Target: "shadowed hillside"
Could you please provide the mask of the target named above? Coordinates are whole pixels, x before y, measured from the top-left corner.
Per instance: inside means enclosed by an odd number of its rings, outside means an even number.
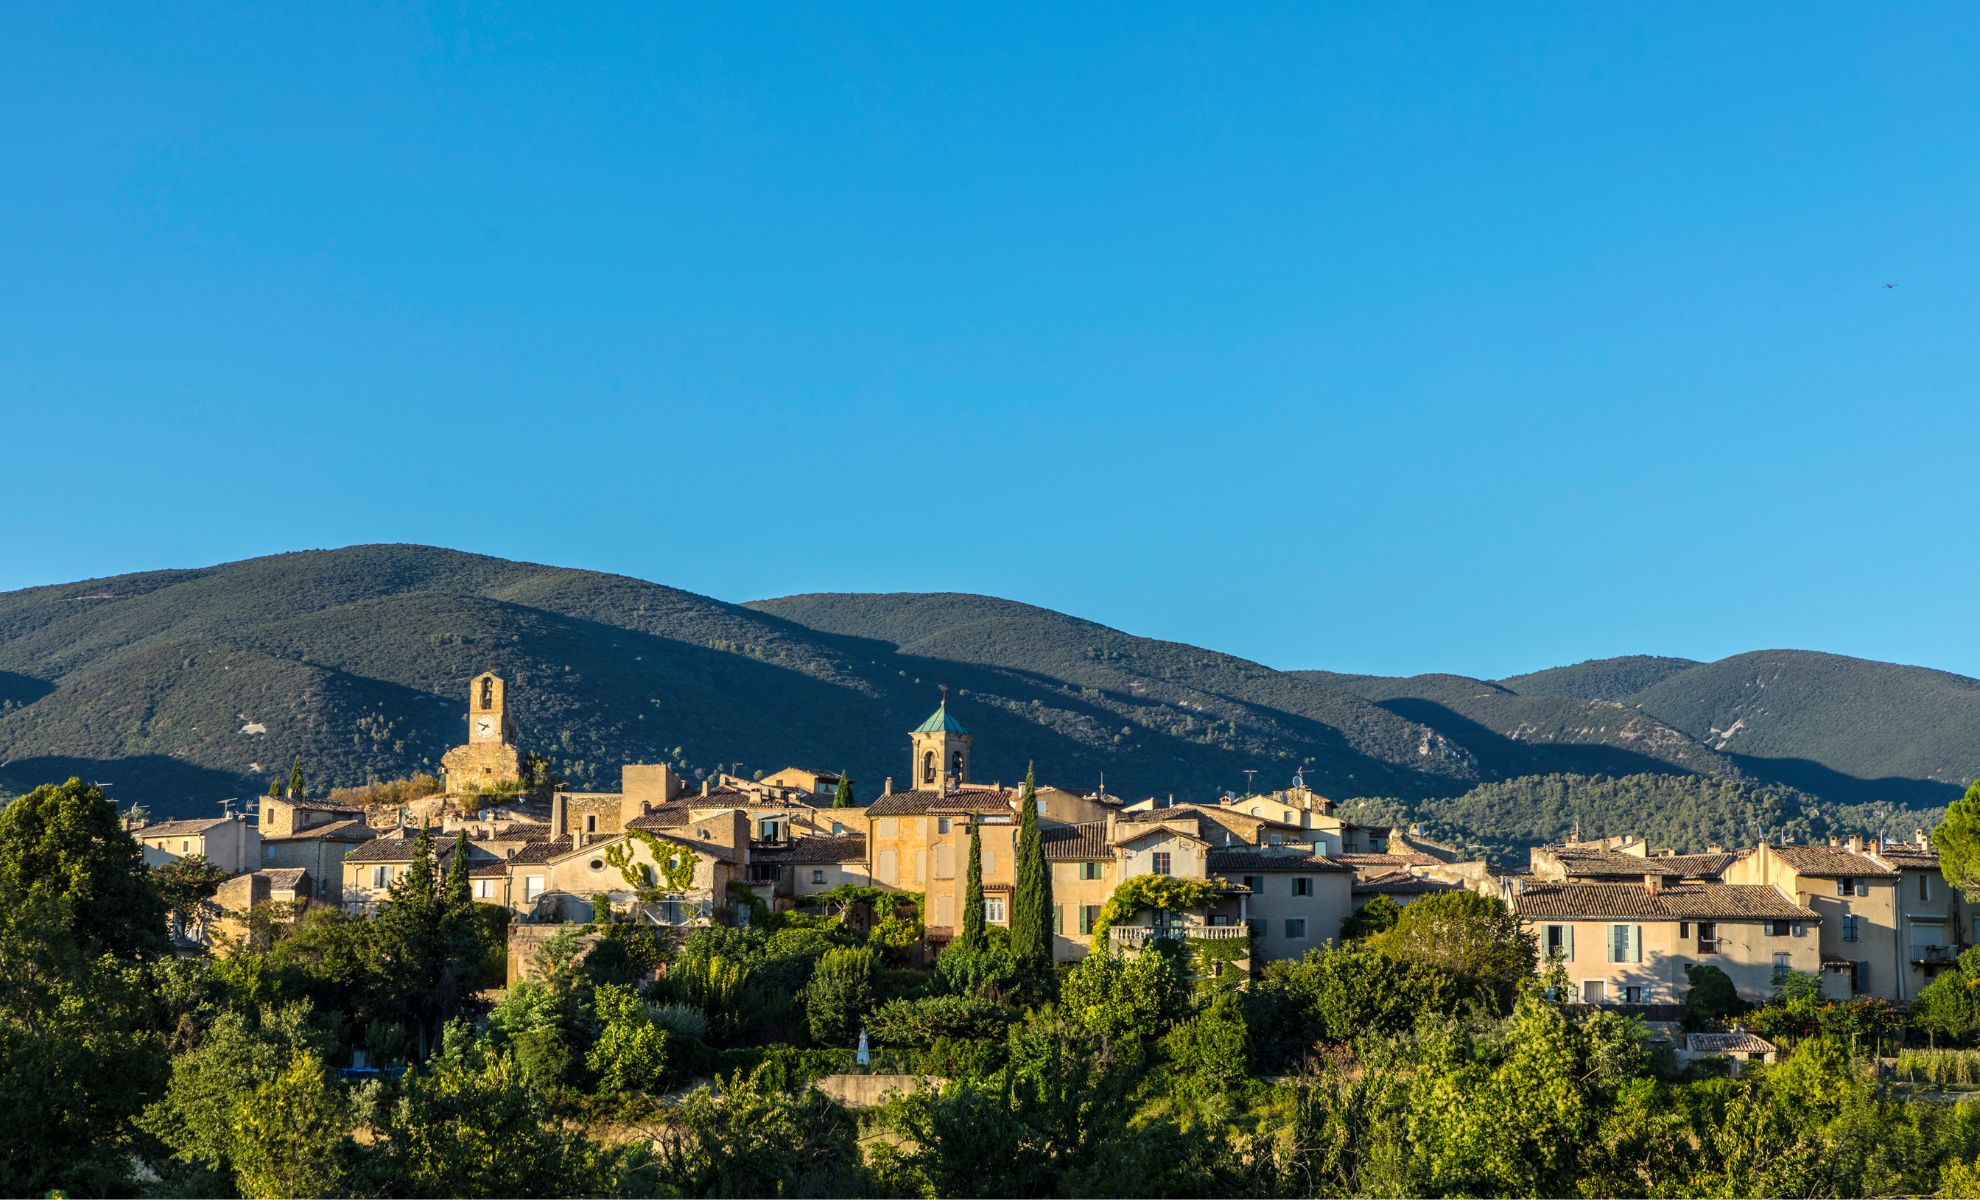
[[[1380,796],[1411,804],[1461,796],[1484,784],[1542,775],[1674,775],[1728,783],[1790,784],[1828,800],[1934,803],[1980,766],[1980,684],[1943,673],[1797,652],[1768,652],[1707,664],[1648,658],[1609,660],[1493,682],[1439,674],[1400,679],[1281,670],[1195,646],[1143,638],[1033,606],[977,595],[808,595],[737,605],[634,579],[414,546],[366,546],[282,555],[193,570],[159,571],[0,594],[0,790],[19,790],[75,772],[115,785],[117,798],[165,813],[207,814],[219,798],[256,791],[300,754],[312,786],[347,785],[429,769],[463,736],[462,687],[488,668],[506,675],[522,742],[577,784],[611,786],[623,761],[672,761],[690,773],[739,764],[745,774],[795,764],[852,771],[864,797],[905,769],[905,733],[931,709],[941,682],[977,738],[979,776],[1014,780],[1034,758],[1042,778],[1085,789],[1104,778],[1114,794],[1206,797],[1242,785],[1247,767],[1275,786],[1303,767],[1309,782],[1338,797]]]

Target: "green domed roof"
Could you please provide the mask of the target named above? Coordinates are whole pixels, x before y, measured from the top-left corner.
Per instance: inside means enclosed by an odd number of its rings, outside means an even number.
[[[945,700],[931,716],[912,732],[919,734],[932,733],[966,734],[964,727],[946,711]]]

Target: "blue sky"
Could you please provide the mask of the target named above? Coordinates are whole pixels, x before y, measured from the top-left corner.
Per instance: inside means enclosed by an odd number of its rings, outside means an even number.
[[[139,6],[0,7],[0,417],[13,486],[0,515],[0,589],[359,541],[414,541],[636,575],[735,600],[814,590],[982,590],[1291,667],[1497,675],[1601,655],[1810,647],[1980,673],[1976,539],[1980,284],[1980,9],[1951,5],[1059,6],[960,12],[935,6]]]

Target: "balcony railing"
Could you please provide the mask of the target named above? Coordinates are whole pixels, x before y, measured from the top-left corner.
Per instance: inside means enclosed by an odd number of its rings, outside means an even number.
[[[1958,946],[1936,945],[1921,945],[1912,945],[1910,960],[1913,964],[1924,965],[1952,965],[1957,960],[1962,948]]]
[[[1233,940],[1250,938],[1250,931],[1243,925],[1180,925],[1160,927],[1138,926],[1114,926],[1109,929],[1109,940],[1116,945],[1130,949],[1142,949],[1151,942],[1164,939]]]
[[[1722,952],[1723,944],[1723,939],[1717,938],[1701,938],[1697,939],[1697,953],[1702,954],[1714,954]]]

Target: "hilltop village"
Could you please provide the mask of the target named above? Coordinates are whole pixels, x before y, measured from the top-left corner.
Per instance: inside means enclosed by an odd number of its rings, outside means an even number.
[[[1244,974],[1337,942],[1359,910],[1394,911],[1432,894],[1466,890],[1502,901],[1539,948],[1537,963],[1581,1003],[1674,1020],[1698,965],[1723,970],[1745,1002],[1762,1003],[1790,973],[1819,978],[1824,997],[1909,1003],[1969,943],[1967,902],[1942,879],[1930,839],[1733,847],[1680,856],[1624,834],[1535,848],[1526,871],[1501,872],[1406,829],[1369,827],[1340,818],[1332,801],[1295,781],[1281,790],[1189,802],[1134,800],[1037,783],[1034,791],[1040,839],[1050,874],[1052,960],[1072,963],[1104,946],[1130,955],[1164,939],[1218,947],[1218,962]],[[362,807],[294,794],[262,798],[256,823],[242,816],[145,824],[132,830],[154,864],[198,855],[229,875],[213,898],[225,915],[184,934],[223,948],[246,914],[267,902],[374,912],[412,862],[423,830],[441,866],[465,853],[474,900],[506,911],[510,979],[529,969],[532,948],[565,926],[592,927],[602,914],[670,930],[750,923],[753,915],[846,900],[871,907],[875,890],[913,899],[919,956],[930,963],[957,935],[974,903],[989,927],[1009,926],[1019,857],[1020,787],[972,777],[972,734],[946,701],[904,737],[906,773],[862,807],[834,772],[792,766],[752,780],[718,772],[691,786],[668,764],[625,764],[616,793],[517,786],[525,768],[501,677],[489,672],[468,685],[468,741],[445,755],[443,786],[435,795]],[[1149,876],[1200,885],[1125,904],[1108,920],[1109,902]]]

